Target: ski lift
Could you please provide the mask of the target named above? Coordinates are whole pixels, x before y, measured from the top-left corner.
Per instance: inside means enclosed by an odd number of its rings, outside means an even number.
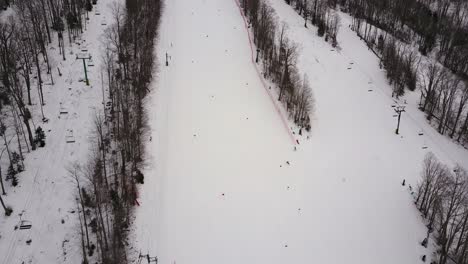
[[[88,67],[90,67],[94,66],[94,63],[92,59],[89,59],[88,63]]]
[[[25,220],[21,220],[19,224],[19,228],[20,230],[24,230],[31,229],[32,225],[30,221]]]
[[[73,134],[73,130],[68,130],[66,137],[66,143],[75,143],[75,139]]]
[[[141,264],[143,260],[147,260],[145,261],[149,264],[150,263],[158,263],[158,259],[155,255],[155,257],[152,257],[148,254],[144,254],[146,255],[141,254],[141,251],[139,254],[138,262],[136,263]]]
[[[22,220],[22,214],[25,212],[23,211],[20,215],[19,213],[20,219],[20,220],[17,226],[15,226],[15,230],[17,230],[19,228],[21,230],[26,230],[31,229],[32,225],[32,223],[30,221],[26,220]]]
[[[64,107],[61,105],[59,111],[60,114],[68,114],[68,110]]]
[[[422,149],[427,149],[428,147],[425,141],[424,142],[424,143],[422,147]]]

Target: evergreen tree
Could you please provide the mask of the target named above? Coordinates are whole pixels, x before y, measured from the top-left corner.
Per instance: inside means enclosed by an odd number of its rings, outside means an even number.
[[[38,126],[35,132],[36,136],[34,141],[36,142],[34,143],[40,147],[44,147],[45,145],[45,134],[43,130],[40,126]]]
[[[8,179],[12,179],[12,186],[17,186],[18,182],[17,175],[16,177],[17,172],[14,167],[12,163],[11,163],[8,169],[7,176]]]

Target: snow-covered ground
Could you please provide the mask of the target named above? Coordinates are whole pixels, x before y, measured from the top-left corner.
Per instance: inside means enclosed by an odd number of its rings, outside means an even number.
[[[96,112],[103,111],[100,68],[101,37],[107,24],[111,22],[111,1],[99,1],[93,12],[88,13],[90,18],[87,24],[87,28],[80,40],[76,40],[71,48],[66,38],[67,61],[63,61],[55,40],[49,47],[49,55],[52,59],[55,85],[50,85],[50,80],[45,80],[44,93],[45,103],[44,114],[49,119],[48,123],[42,123],[37,99],[34,97],[34,112],[39,114],[34,118],[35,126],[42,126],[46,135],[46,146],[26,155],[25,164],[26,171],[18,175],[19,187],[11,187],[11,182],[5,182],[7,194],[4,199],[14,210],[12,215],[8,217],[0,216],[0,264],[23,263],[80,263],[82,258],[78,232],[79,230],[75,198],[76,190],[73,182],[67,171],[67,167],[74,161],[86,162],[90,149],[90,137],[93,127],[93,117]],[[75,59],[76,54],[85,50],[93,56],[94,66],[88,66],[89,87],[80,79],[84,79],[83,62]],[[28,230],[13,230],[20,220],[19,214],[22,214],[22,220],[30,221],[32,228]],[[2,163],[3,174],[5,174],[8,164],[3,156]],[[63,75],[59,78],[57,67]],[[34,85],[33,95],[37,92]],[[74,139],[75,143],[66,143]],[[25,242],[31,240],[30,246]],[[96,9],[100,14],[96,15]]]
[[[427,232],[406,188],[400,185],[404,179],[414,187],[418,180],[424,155],[431,150],[448,165],[467,164],[468,152],[435,132],[426,122],[416,106],[418,94],[410,93],[400,101],[407,100],[407,112],[403,113],[399,136],[394,133],[396,126],[390,88],[376,58],[349,28],[350,18],[343,14],[339,40],[341,51],[336,50],[316,36],[316,29],[305,29],[301,18],[282,0],[269,0],[281,20],[289,24],[289,37],[301,45],[298,69],[309,76],[317,103],[310,140],[300,136],[301,143],[296,152],[282,122],[251,63],[251,51],[242,18],[234,0],[173,0],[165,2],[157,52],[160,65],[155,79],[153,93],[148,100],[152,138],[148,145],[149,165],[145,173],[145,182],[140,191],[140,205],[137,209],[134,235],[136,251],[158,257],[161,264],[186,263],[194,264],[235,263],[311,263],[410,264],[419,263],[421,255],[431,253],[419,245]],[[166,51],[170,57],[169,66],[164,65]]]

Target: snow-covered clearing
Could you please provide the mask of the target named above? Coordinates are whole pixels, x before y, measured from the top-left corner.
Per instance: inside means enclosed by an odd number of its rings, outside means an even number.
[[[50,85],[50,80],[45,80],[44,93],[45,103],[44,114],[50,121],[42,124],[37,97],[34,97],[34,112],[39,114],[33,118],[36,127],[40,125],[46,133],[46,146],[26,155],[25,164],[26,171],[18,175],[19,187],[11,187],[11,182],[5,182],[7,194],[4,199],[14,210],[12,216],[0,218],[0,264],[21,263],[80,263],[82,258],[78,230],[75,196],[76,192],[75,186],[67,171],[67,166],[75,161],[86,162],[90,149],[90,135],[93,128],[93,117],[96,112],[103,111],[100,68],[101,37],[111,18],[110,1],[100,1],[89,14],[90,19],[87,23],[87,28],[82,37],[70,46],[65,37],[67,58],[64,62],[55,42],[49,46],[49,52],[52,59],[55,85]],[[84,76],[83,61],[75,59],[76,54],[85,50],[93,57],[93,63],[87,61],[90,86],[86,86],[83,80]],[[32,228],[28,230],[13,230],[20,221],[20,213],[22,220],[30,221]],[[2,161],[3,174],[9,166],[4,154]],[[57,67],[63,75],[59,78]],[[37,91],[33,85],[33,96]],[[31,240],[30,246],[25,242]]]
[[[221,263],[316,263],[409,264],[418,263],[421,256],[431,251],[418,245],[427,232],[407,190],[401,183],[404,179],[414,187],[419,177],[424,154],[431,151],[450,165],[468,163],[468,152],[439,134],[428,125],[417,108],[418,93],[408,93],[399,103],[408,102],[398,136],[394,132],[396,125],[390,88],[376,58],[349,28],[350,18],[342,13],[342,26],[339,34],[340,52],[316,36],[316,29],[304,29],[303,20],[282,0],[269,0],[281,19],[289,25],[289,37],[302,46],[298,68],[309,76],[317,104],[310,141],[303,137],[297,151],[293,152],[293,145],[251,62],[251,52],[244,23],[234,0],[173,0],[165,2],[157,52],[160,64],[148,105],[153,139],[148,143],[149,165],[145,174],[145,182],[140,191],[140,205],[136,213],[135,250],[158,257],[161,264],[178,263],[202,264]],[[170,57],[169,66],[164,65],[166,51]]]

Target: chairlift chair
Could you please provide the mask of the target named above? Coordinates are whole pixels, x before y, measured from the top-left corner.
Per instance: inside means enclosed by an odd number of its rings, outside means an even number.
[[[20,220],[19,227],[20,230],[24,230],[31,229],[32,225],[33,224],[29,221],[25,220]]]
[[[68,132],[66,136],[66,143],[75,143],[75,139],[73,134],[73,130],[68,130]]]
[[[60,114],[68,114],[68,110],[61,105],[59,111]]]
[[[22,220],[22,215],[24,211],[20,214],[19,213],[20,219],[19,224],[15,226],[15,230],[19,228],[20,230],[24,230],[31,229],[32,225],[32,223],[30,221],[26,220]]]
[[[425,140],[424,140],[423,144],[422,149],[427,149],[428,147]]]

